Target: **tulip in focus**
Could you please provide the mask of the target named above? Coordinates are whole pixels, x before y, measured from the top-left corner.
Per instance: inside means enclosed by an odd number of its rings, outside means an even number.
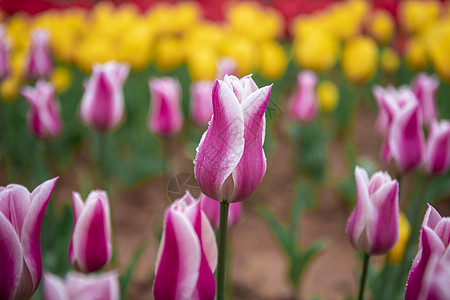
[[[57,178],[42,183],[31,193],[23,186],[15,184],[11,184],[5,187],[0,187],[0,264],[1,268],[0,275],[0,299],[11,300],[18,300],[29,299],[36,290],[40,282],[42,274],[42,261],[40,237],[41,227],[44,215],[56,182]]]
[[[111,232],[110,210],[108,199],[106,192],[99,190],[95,190],[90,193],[84,203],[79,193],[74,192],[72,196],[73,198],[74,223],[71,240],[69,247],[68,254],[69,260],[73,268],[82,272],[86,273],[98,271],[106,265],[110,260],[112,255]]]
[[[450,168],[450,122],[446,120],[442,120],[439,122],[435,119],[431,124],[430,131],[427,140],[426,148],[424,156],[424,167],[427,173],[431,174],[442,173],[447,172]]]
[[[265,111],[270,97],[271,85],[259,89],[250,76],[239,79],[234,76],[225,75],[224,80],[216,80],[212,89],[213,117],[208,128],[201,139],[194,162],[194,170],[196,179],[200,188],[205,195],[216,200],[230,203],[242,201],[250,196],[259,185],[266,171],[266,160],[263,148],[265,133]]]
[[[214,232],[207,218],[201,209],[200,202],[194,200],[187,191],[185,196],[175,201],[165,212],[163,234],[157,256],[153,292],[155,300],[174,299],[195,299],[213,300],[215,296],[215,280],[213,274],[217,264],[217,247]]]
[[[355,175],[357,194],[356,205],[348,221],[347,228],[347,233],[353,246],[356,250],[364,253],[368,255],[378,255],[385,254],[391,250],[397,242],[399,235],[399,215],[398,182],[392,179],[387,172],[377,172],[369,179],[367,172],[363,169],[357,166],[355,169]]]
[[[368,82],[374,75],[376,71],[378,62],[378,49],[374,40],[369,37],[360,36],[356,36],[346,42],[343,49],[341,62],[344,73],[347,78],[354,83],[362,84]]]
[[[6,29],[4,25],[0,25],[0,81],[9,76],[10,72],[10,58],[9,54],[10,48],[10,44],[9,40],[6,35]]]
[[[35,88],[27,86],[22,89],[22,94],[29,104],[30,110],[27,116],[27,122],[29,129],[36,138],[41,139],[51,139],[56,137],[61,133],[62,127],[62,123],[59,103],[55,96],[55,90],[52,84],[43,80],[38,80]]]
[[[149,80],[149,85],[151,97],[151,104],[148,124],[148,128],[151,132],[160,137],[165,138],[171,137],[177,134],[182,130],[183,124],[183,116],[180,105],[181,87],[177,79],[169,77],[165,77],[161,78],[154,78]]]
[[[100,274],[92,274],[88,275],[72,272],[67,274],[64,280],[52,274],[48,273],[44,274],[43,296],[45,300],[87,300],[91,299],[118,300],[120,299],[119,285],[119,275],[115,270]]]
[[[423,122],[428,124],[437,118],[436,97],[436,91],[439,86],[439,79],[435,76],[430,76],[425,73],[421,73],[416,76],[414,80],[412,89],[417,98],[419,102],[422,115]]]
[[[211,119],[213,112],[211,96],[212,92],[212,86],[213,82],[209,81],[198,81],[192,83],[191,88],[191,93],[190,112],[191,118],[197,126],[202,127],[206,127]]]
[[[219,229],[220,213],[220,202],[210,198],[203,194],[198,199],[201,204],[201,208],[202,210],[208,218],[211,224],[214,229]],[[242,213],[242,205],[240,201],[235,203],[231,203],[229,207],[228,216],[228,227],[234,226],[239,220]]]
[[[295,93],[291,97],[289,101],[289,112],[292,118],[297,121],[301,122],[306,123],[310,122],[314,120],[317,114],[318,110],[318,103],[316,93],[316,86],[318,80],[316,74],[312,71],[303,71],[297,74],[297,84]]]
[[[52,71],[53,65],[50,50],[50,35],[46,30],[42,29],[37,29],[32,32],[31,37],[31,44],[27,58],[25,66],[25,73],[29,78],[49,77]]]

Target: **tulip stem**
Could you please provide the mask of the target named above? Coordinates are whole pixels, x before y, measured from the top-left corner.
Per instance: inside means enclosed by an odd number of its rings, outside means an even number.
[[[370,257],[368,254],[364,254],[363,270],[360,282],[360,288],[358,300],[362,300],[363,298],[364,290],[367,277],[369,261]]]
[[[219,247],[217,272],[216,277],[217,277],[216,281],[217,287],[217,300],[223,300],[225,292],[224,286],[225,282],[225,269],[226,263],[225,265],[226,256],[227,250],[226,252],[227,240],[227,226],[228,216],[229,202],[220,201],[220,212],[219,235],[219,243],[218,247]]]

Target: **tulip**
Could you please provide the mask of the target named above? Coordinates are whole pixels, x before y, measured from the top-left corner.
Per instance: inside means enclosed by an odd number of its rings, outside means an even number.
[[[229,58],[223,58],[219,60],[217,68],[217,73],[216,78],[220,80],[224,80],[225,75],[236,75],[237,73],[237,65],[233,59]]]
[[[100,64],[95,64],[92,69],[93,72],[89,80],[85,85],[85,92],[81,101],[79,112],[82,122],[93,129],[100,132],[105,132],[116,129],[122,122],[124,118],[124,110],[123,85],[128,75],[129,69],[129,65],[125,63],[117,63],[112,61],[102,65]]]
[[[444,173],[448,171],[450,167],[450,122],[445,120],[438,121],[434,120],[431,124],[430,130],[426,147],[424,158],[424,167],[427,173],[431,174],[436,173]]]
[[[206,127],[211,119],[213,112],[211,96],[212,90],[212,82],[208,81],[198,81],[191,84],[191,91],[190,114],[192,119],[197,126],[201,127],[205,126]]]
[[[265,135],[265,117],[264,113],[269,101],[271,85],[259,89],[249,75],[240,79],[234,76],[225,75],[224,80],[216,80],[213,86],[212,95],[213,110],[214,114],[207,130],[204,134],[200,142],[194,164],[195,176],[200,188],[204,194],[211,198],[229,203],[242,201],[250,196],[259,185],[266,171],[266,158],[262,147]]]
[[[205,214],[201,211],[200,202],[193,199],[187,191],[186,195],[174,202],[165,212],[163,234],[158,252],[156,264],[156,274],[154,282],[153,291],[155,300],[168,299],[179,299],[194,300],[198,299],[213,300],[215,296],[215,281],[213,273],[217,264],[217,247],[214,233],[210,224]]]
[[[45,77],[49,77],[52,71],[53,64],[50,52],[50,38],[49,34],[46,30],[42,29],[37,29],[32,32],[31,37],[31,44],[30,48],[25,65],[25,73],[31,78]]]
[[[341,65],[344,73],[347,78],[354,83],[362,84],[367,82],[374,76],[378,62],[378,50],[377,45],[374,40],[369,37],[357,36],[347,41],[343,47]]]
[[[40,238],[41,227],[44,215],[56,182],[58,178],[54,178],[43,183],[36,188],[31,193],[23,186],[15,184],[11,184],[5,187],[0,187],[0,264],[1,268],[0,275],[0,299],[13,300],[29,299],[36,290],[40,282],[42,274],[42,260]]]
[[[320,108],[322,110],[326,112],[330,112],[334,110],[337,106],[339,102],[339,90],[335,84],[333,82],[329,81],[323,81],[321,82],[320,82],[317,88],[317,92]]]
[[[112,255],[111,234],[110,209],[108,199],[106,192],[99,190],[95,190],[90,193],[84,203],[79,193],[73,192],[74,222],[71,240],[69,247],[68,254],[69,260],[73,268],[82,272],[86,273],[98,271],[110,261]]]
[[[9,54],[10,48],[10,44],[9,40],[6,35],[6,29],[4,25],[0,25],[0,81],[9,76],[10,72],[10,59]]]
[[[182,130],[183,124],[183,116],[180,105],[181,87],[177,79],[168,77],[161,78],[154,78],[149,81],[150,94],[152,99],[148,123],[148,129],[157,136],[165,138],[173,136],[177,134]]]
[[[317,77],[315,73],[311,71],[302,71],[297,76],[297,88],[295,93],[291,97],[289,101],[289,111],[293,119],[305,123],[313,121],[317,114],[318,108],[318,103],[316,93]]]
[[[448,280],[450,273],[450,249],[449,244],[450,218],[442,218],[438,212],[433,207],[429,205],[424,217],[419,241],[418,252],[414,260],[408,277],[405,300],[446,299],[450,296],[448,288]]]
[[[357,194],[357,200],[356,205],[348,221],[347,228],[347,233],[354,248],[358,251],[363,252],[368,255],[377,255],[386,254],[397,242],[399,235],[399,213],[398,190],[398,181],[392,180],[388,173],[384,172],[377,172],[369,179],[366,171],[358,166],[355,169],[355,175]]]
[[[115,270],[101,274],[92,274],[88,275],[72,272],[67,274],[64,280],[50,273],[44,274],[44,279],[43,294],[45,300],[76,300],[95,299],[116,300],[120,300],[119,283],[118,281],[119,275]]]
[[[41,139],[51,139],[57,137],[61,132],[62,128],[60,108],[59,103],[55,96],[55,90],[52,84],[43,80],[38,80],[35,88],[27,86],[22,89],[22,94],[30,105],[30,110],[27,116],[27,121],[29,129],[36,138]]]
[[[213,228],[217,230],[219,228],[220,214],[220,203],[217,201],[210,198],[203,194],[201,194],[199,198],[199,202],[201,203],[201,208],[202,210],[208,218]],[[242,205],[240,201],[236,203],[231,203],[229,207],[228,218],[228,227],[232,227],[239,221],[242,211]]]
[[[439,85],[439,79],[435,76],[429,76],[425,73],[421,73],[416,76],[412,88],[419,102],[423,120],[424,123],[430,123],[437,118],[436,100],[435,95],[437,89]]]

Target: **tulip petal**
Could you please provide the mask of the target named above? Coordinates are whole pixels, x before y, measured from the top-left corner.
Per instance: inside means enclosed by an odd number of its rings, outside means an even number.
[[[76,264],[75,263],[75,259],[76,259],[73,247],[73,235],[77,221],[84,207],[84,204],[82,199],[79,193],[75,192],[72,193],[73,205],[74,218],[73,222],[74,226],[73,226],[71,238],[68,250],[68,257],[71,264],[72,265]]]
[[[49,273],[45,273],[44,276],[43,294],[45,300],[71,300],[71,299],[65,286],[63,281],[58,277],[54,275]]]
[[[11,184],[6,187],[0,194],[0,210],[11,223],[17,234],[20,240],[23,225],[28,209],[30,205],[31,199],[29,191],[23,186],[16,184]]]
[[[98,274],[87,275],[76,273],[68,273],[66,280],[66,284],[71,300],[99,299],[112,300],[119,300],[120,294],[118,280],[118,273],[115,271],[110,271],[97,275]]]

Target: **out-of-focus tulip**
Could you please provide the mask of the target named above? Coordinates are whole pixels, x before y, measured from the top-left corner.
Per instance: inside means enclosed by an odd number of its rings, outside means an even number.
[[[203,194],[199,197],[199,201],[201,204],[201,208],[202,210],[208,218],[211,224],[216,230],[219,228],[220,216],[220,202],[210,198]],[[229,205],[228,218],[228,227],[234,226],[239,220],[242,213],[242,205],[240,201],[236,203],[232,203]]]
[[[184,120],[180,105],[181,87],[177,79],[169,77],[165,77],[161,78],[154,78],[149,80],[149,85],[151,97],[151,104],[148,123],[148,128],[151,132],[160,137],[170,137],[179,133],[182,129]]]
[[[317,114],[318,108],[318,103],[316,93],[316,86],[318,80],[316,74],[312,71],[303,71],[297,74],[297,84],[296,89],[289,101],[289,112],[292,118],[297,121],[301,122],[306,123],[310,122],[314,120]]]
[[[61,93],[65,91],[70,87],[72,75],[69,69],[64,67],[56,67],[53,72],[51,77],[50,80],[55,87],[57,92]]]
[[[50,35],[46,30],[42,29],[37,29],[32,32],[31,37],[31,44],[28,55],[26,65],[25,63],[26,68],[25,73],[28,77],[32,78],[45,77],[49,77],[52,71],[53,65],[51,56],[50,51]]]
[[[422,113],[423,122],[428,124],[435,120],[437,116],[436,99],[435,95],[437,89],[439,85],[439,79],[435,76],[429,76],[425,73],[419,73],[415,78],[413,84],[412,89],[418,100],[420,104],[421,113]]]
[[[390,74],[394,74],[398,69],[400,64],[400,60],[398,54],[391,48],[386,48],[381,51],[381,67],[384,72]]]
[[[438,121],[434,120],[431,124],[430,131],[428,137],[424,159],[424,166],[425,170],[429,173],[440,173],[447,172],[450,167],[450,122],[445,120]]]
[[[411,233],[411,229],[410,225],[406,216],[403,212],[400,212],[399,219],[399,238],[396,244],[393,249],[389,252],[389,262],[395,264],[399,264],[403,261],[407,244]]]
[[[402,26],[406,31],[410,33],[414,33],[422,31],[432,24],[437,21],[440,10],[439,3],[438,1],[425,1],[412,0],[400,2],[399,9],[399,16],[400,22]]]
[[[190,76],[193,81],[207,80],[214,80],[217,72],[217,55],[216,51],[208,47],[204,47],[190,52],[187,58],[187,63],[189,70]]]
[[[407,43],[405,53],[405,60],[408,67],[415,71],[421,71],[426,69],[428,63],[426,46],[424,41],[418,38],[411,38]]]
[[[60,113],[60,108],[59,103],[55,96],[55,90],[52,84],[43,80],[39,80],[36,84],[35,88],[27,86],[22,89],[22,94],[30,105],[30,110],[27,116],[27,121],[29,129],[36,138],[41,139],[51,139],[56,137],[61,133],[62,127],[62,123]]]
[[[69,247],[68,254],[69,260],[73,268],[85,273],[98,271],[106,265],[110,260],[112,255],[111,234],[111,229],[110,212],[108,198],[106,192],[99,190],[95,190],[90,193],[84,203],[79,193],[73,192],[74,223],[71,240]]]
[[[258,48],[256,43],[252,40],[243,36],[237,35],[228,35],[223,44],[223,55],[230,58],[235,62],[237,67],[236,74],[240,76],[251,73],[257,65],[258,61],[257,57],[258,53]],[[224,80],[219,77],[218,79]]]
[[[391,14],[384,10],[376,10],[373,14],[370,20],[368,27],[370,34],[374,37],[376,41],[382,44],[386,43],[391,39],[395,32],[395,22]]]
[[[223,80],[225,75],[236,75],[237,73],[237,66],[233,59],[226,57],[219,60],[217,68],[217,73],[216,78],[220,80]]]
[[[259,89],[250,76],[246,76],[241,79],[226,75],[223,80],[216,80],[212,89],[213,117],[208,128],[201,139],[194,162],[195,177],[203,193],[216,200],[232,203],[241,201],[249,197],[259,185],[266,171],[266,158],[262,147],[265,135],[265,111],[270,97],[271,85]]]
[[[283,75],[286,69],[287,65],[287,60],[286,55],[281,45],[275,42],[266,42],[261,45],[260,52],[260,73],[266,78],[270,79],[274,79],[278,78]]]
[[[385,254],[391,250],[397,242],[399,234],[399,213],[398,190],[398,181],[392,180],[388,173],[384,172],[377,172],[369,179],[366,171],[358,166],[355,169],[355,175],[357,194],[357,200],[356,205],[348,221],[347,228],[347,233],[353,246],[356,250],[364,253],[368,255],[376,255]]]
[[[0,25],[0,82],[10,74],[10,58],[9,54],[10,48],[10,44],[9,40],[6,36],[6,29],[4,25]]]
[[[374,76],[378,62],[378,49],[374,40],[368,37],[361,36],[357,36],[352,38],[346,42],[343,49],[341,62],[344,73],[347,78],[354,83],[363,84],[369,81]]]
[[[164,219],[164,223],[163,234],[157,256],[153,292],[155,300],[170,299],[198,299],[213,300],[215,296],[215,281],[213,273],[217,264],[217,247],[214,233],[210,224],[205,214],[201,211],[200,202],[193,199],[188,191],[185,196],[175,201],[166,211]]]
[[[326,111],[324,112],[329,112],[333,111],[336,107],[339,101],[339,91],[337,87],[333,82],[329,81],[323,81],[318,84],[317,89],[317,94],[321,110]]]
[[[418,252],[413,262],[408,278],[405,296],[405,300],[447,299],[449,299],[450,295],[448,287],[448,281],[450,273],[450,249],[449,245],[450,219],[449,217],[442,218],[438,212],[433,207],[429,205],[424,217],[419,241]]]
[[[92,274],[88,275],[84,274],[71,272],[67,274],[64,280],[50,273],[45,273],[44,276],[43,295],[45,300],[82,300],[93,299],[116,300],[120,300],[119,283],[119,274],[115,271],[110,271],[100,274]]]
[[[155,63],[157,67],[163,70],[171,70],[182,64],[184,59],[184,52],[180,50],[182,46],[179,38],[177,38],[170,36],[165,36],[159,40],[155,47]]]
[[[42,183],[31,193],[23,186],[15,184],[11,184],[5,187],[0,187],[0,263],[1,267],[0,278],[0,299],[13,300],[29,299],[33,294],[37,288],[40,282],[42,274],[42,261],[40,237],[41,227],[44,215],[56,182],[57,178]]]
[[[212,102],[212,88],[213,82],[209,81],[200,81],[196,82],[193,82],[191,86],[191,93],[190,112],[191,118],[197,126],[202,127],[207,126],[209,121],[210,121],[213,113]]]
[[[125,63],[108,62],[102,65],[98,63],[92,67],[93,72],[89,80],[86,84],[86,88],[80,105],[79,112],[82,122],[93,129],[100,132],[106,132],[117,128],[122,122],[124,118],[124,110],[123,85],[128,75],[129,69],[129,65]]]

